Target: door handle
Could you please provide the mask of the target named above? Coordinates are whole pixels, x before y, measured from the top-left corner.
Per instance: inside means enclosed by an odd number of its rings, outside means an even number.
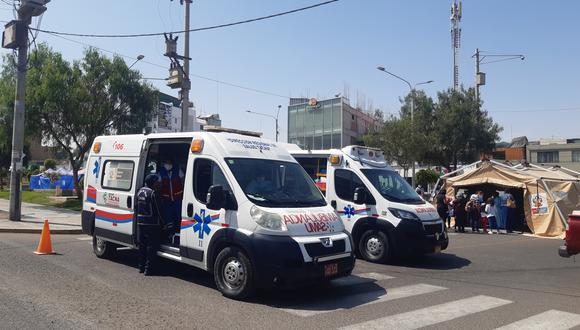
[[[193,204],[191,203],[190,202],[187,206],[187,216],[191,218],[192,216],[193,218]]]
[[[331,204],[331,207],[336,210],[337,206],[337,202],[334,200],[332,200],[330,204]]]
[[[127,208],[131,209],[132,205],[132,198],[130,195],[127,199]]]

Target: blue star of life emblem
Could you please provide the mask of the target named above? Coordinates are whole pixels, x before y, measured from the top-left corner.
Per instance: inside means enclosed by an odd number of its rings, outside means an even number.
[[[100,158],[96,160],[95,159],[93,171],[91,172],[96,176],[94,177],[98,178],[100,163]]]
[[[206,210],[201,209],[203,210],[200,210],[200,214],[195,213],[194,219],[197,223],[193,226],[194,232],[199,232],[199,238],[203,240],[204,233],[208,235],[211,231],[211,227],[210,229],[209,224],[210,223],[214,220],[210,215],[206,215]]]
[[[344,212],[344,214],[346,214],[348,219],[355,215],[355,208],[350,205],[348,205],[343,208]]]

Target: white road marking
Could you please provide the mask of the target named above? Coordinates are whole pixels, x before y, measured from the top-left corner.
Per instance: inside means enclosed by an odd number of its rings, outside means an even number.
[[[511,301],[482,295],[432,306],[412,311],[385,317],[345,327],[341,329],[355,330],[386,329],[396,329],[401,330],[410,329],[416,329],[448,321],[465,316],[505,305],[512,303]]]
[[[360,293],[345,297],[342,299],[336,299],[314,302],[290,308],[280,308],[284,311],[302,317],[306,317],[340,310],[344,310],[399,299],[435,292],[448,289],[447,288],[425,284],[418,284],[400,287],[385,290],[377,290],[369,292]]]
[[[333,286],[347,286],[373,282],[378,281],[393,279],[394,277],[378,273],[373,272],[371,273],[353,274],[353,275],[336,279],[331,282]]]
[[[543,329],[560,330],[569,329],[574,327],[580,325],[580,314],[576,314],[572,313],[555,310],[550,310],[545,312],[544,312],[499,328],[500,330],[539,329],[537,330]]]
[[[88,237],[78,237],[75,239],[82,241],[92,240],[93,238],[90,236],[86,236]]]

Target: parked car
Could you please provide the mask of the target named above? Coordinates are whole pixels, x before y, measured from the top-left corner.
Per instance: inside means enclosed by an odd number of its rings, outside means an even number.
[[[569,257],[576,254],[580,253],[580,211],[574,211],[569,217],[569,226],[565,234],[565,245],[559,247],[559,255],[562,257]]]

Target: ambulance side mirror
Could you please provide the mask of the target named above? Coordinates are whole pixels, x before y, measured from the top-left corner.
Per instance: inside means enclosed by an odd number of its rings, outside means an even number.
[[[208,190],[206,200],[206,207],[211,210],[220,210],[226,206],[226,193],[221,185],[212,185]]]
[[[363,187],[358,187],[354,189],[353,200],[354,203],[357,204],[364,204],[367,202],[368,196],[366,189]]]

